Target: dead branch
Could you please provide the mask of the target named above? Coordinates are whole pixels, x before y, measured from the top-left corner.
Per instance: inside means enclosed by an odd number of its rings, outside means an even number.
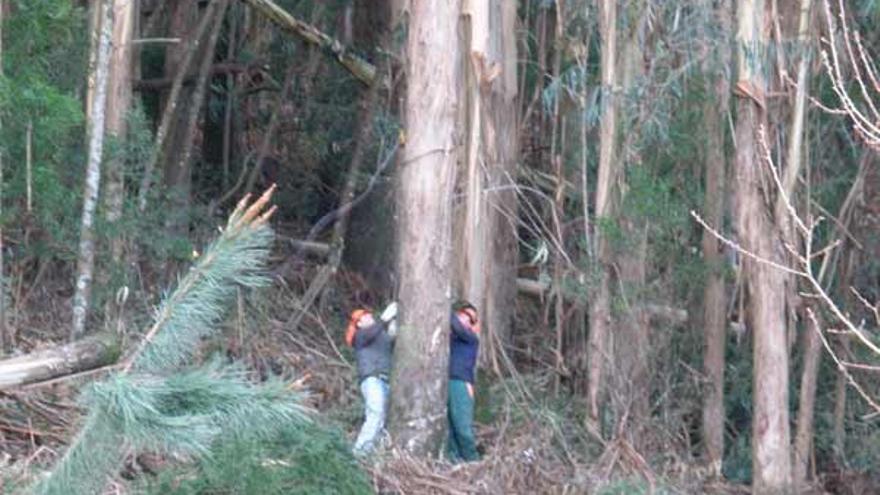
[[[315,27],[298,19],[270,0],[244,0],[245,3],[261,13],[283,30],[288,32],[308,43],[315,45],[331,53],[343,67],[363,83],[369,85],[376,79],[377,72],[376,67],[364,59],[354,54],[338,40],[329,36]]]

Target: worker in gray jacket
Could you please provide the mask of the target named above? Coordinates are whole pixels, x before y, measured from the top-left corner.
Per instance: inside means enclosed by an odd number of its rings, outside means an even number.
[[[360,386],[365,406],[365,420],[353,448],[355,455],[365,455],[373,449],[377,438],[384,427],[389,395],[388,381],[391,369],[393,347],[396,330],[395,320],[397,308],[396,303],[391,303],[382,314],[380,319],[376,320],[372,312],[366,309],[358,309],[352,312],[345,337],[346,343],[354,349]]]

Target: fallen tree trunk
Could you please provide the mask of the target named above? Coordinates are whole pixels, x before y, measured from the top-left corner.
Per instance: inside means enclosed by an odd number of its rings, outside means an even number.
[[[669,306],[656,304],[647,304],[640,309],[646,312],[652,324],[668,324],[676,326],[686,323],[688,319],[688,313],[686,310]],[[517,289],[520,293],[537,297],[543,297],[549,294],[551,289],[551,284],[548,282],[525,278],[517,278]]]
[[[331,251],[330,244],[326,243],[305,240],[291,239],[288,241],[292,247],[304,254],[320,257],[326,257],[330,255]]]
[[[98,334],[71,343],[39,350],[20,356],[0,361],[0,390],[27,384],[39,382],[100,367],[115,362],[120,354],[119,339],[113,334]]]
[[[675,326],[682,325],[687,322],[689,316],[687,310],[659,304],[647,304],[642,309],[647,312],[651,322],[655,324],[669,324]],[[549,294],[551,287],[549,282],[521,277],[516,279],[517,291],[522,294],[537,297],[543,297]],[[331,251],[330,244],[320,242],[290,239],[289,243],[303,253],[319,257],[327,257]]]
[[[338,40],[333,38],[307,23],[298,19],[270,0],[244,0],[244,3],[250,6],[264,15],[282,29],[310,43],[330,52],[348,71],[365,84],[370,85],[376,77],[377,72],[376,67],[366,60],[352,53]]]

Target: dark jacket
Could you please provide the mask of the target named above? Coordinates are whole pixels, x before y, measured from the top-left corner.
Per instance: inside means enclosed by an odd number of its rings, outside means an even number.
[[[450,323],[451,327],[450,344],[449,371],[449,378],[461,380],[474,384],[475,368],[479,347],[479,336],[460,322],[455,313],[452,313]]]
[[[387,377],[390,373],[394,338],[387,333],[384,322],[377,321],[373,326],[358,329],[354,336],[353,345],[357,364],[359,379],[361,381],[370,376],[378,376],[383,375]]]

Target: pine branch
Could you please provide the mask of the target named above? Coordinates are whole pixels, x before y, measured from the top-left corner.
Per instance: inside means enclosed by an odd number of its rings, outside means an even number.
[[[179,284],[178,288],[162,305],[158,311],[154,323],[133,355],[128,358],[122,372],[126,373],[136,366],[141,370],[148,371],[181,364],[194,350],[193,344],[210,332],[223,313],[222,302],[234,294],[235,286],[258,287],[266,284],[269,280],[259,272],[264,264],[274,234],[265,225],[275,210],[275,205],[262,213],[277,186],[273,185],[254,203],[248,207],[249,193],[240,201],[230,216],[226,228]],[[186,325],[180,330],[179,325]]]
[[[285,426],[308,421],[308,409],[302,405],[302,397],[288,391],[281,381],[271,380],[258,386],[250,383],[244,368],[215,361],[196,369],[181,370],[191,361],[201,339],[217,333],[220,320],[239,286],[259,287],[267,281],[263,271],[273,236],[266,223],[276,208],[266,208],[274,190],[274,186],[251,205],[247,195],[231,214],[226,227],[156,312],[154,323],[135,352],[128,357],[122,370],[104,381],[91,386],[81,399],[88,412],[86,422],[64,456],[49,475],[33,487],[34,492],[47,495],[64,494],[98,494],[129,452],[145,450],[205,457],[219,436],[266,439]]]

